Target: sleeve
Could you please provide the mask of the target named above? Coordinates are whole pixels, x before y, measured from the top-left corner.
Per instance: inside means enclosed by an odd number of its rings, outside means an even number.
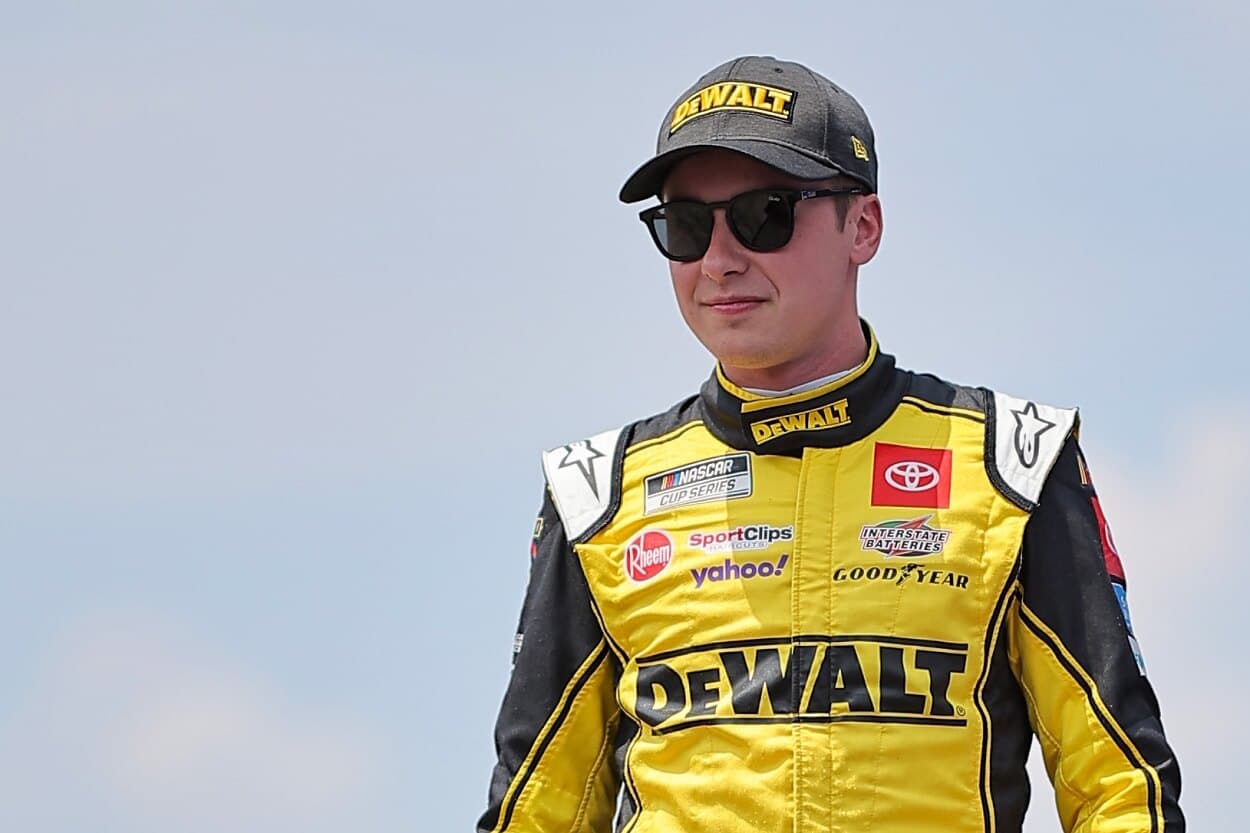
[[[1181,833],[1186,825],[1179,806],[1180,775],[1176,758],[1164,735],[1158,704],[1131,628],[1123,570],[1074,435],[1068,438],[1044,486],[1038,504],[1026,526],[1022,559],[1022,595],[1012,630],[1013,662],[1054,789],[1061,824],[1067,833]]]
[[[614,694],[620,671],[594,614],[588,585],[548,490],[536,524],[529,582],[514,643],[513,669],[495,728],[496,763],[490,783],[487,809],[478,822],[478,833],[563,833],[608,831],[620,786],[611,750],[620,715]]]

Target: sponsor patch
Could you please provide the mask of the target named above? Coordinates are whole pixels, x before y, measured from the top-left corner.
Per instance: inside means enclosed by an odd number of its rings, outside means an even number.
[[[780,527],[764,524],[739,526],[730,530],[700,531],[690,533],[687,543],[689,548],[709,552],[730,552],[735,551],[765,549],[775,543],[792,541],[794,536],[794,525]]]
[[[677,105],[670,124],[669,136],[688,122],[700,116],[724,110],[747,111],[788,122],[792,121],[794,103],[796,95],[794,91],[750,82],[728,80],[709,85],[695,92]]]
[[[1076,455],[1080,479],[1083,486],[1092,488],[1092,479],[1089,473],[1088,468],[1083,455],[1078,448]]]
[[[831,404],[801,412],[755,422],[750,426],[755,442],[760,445],[793,432],[810,432],[837,428],[851,423],[847,399],[841,399]]]
[[[516,662],[523,646],[524,640],[524,632],[519,632],[514,635],[512,647],[511,660],[511,666],[515,669]]]
[[[932,514],[909,520],[893,520],[874,525],[863,525],[860,536],[861,548],[865,551],[875,551],[883,553],[887,557],[918,557],[932,555],[942,552],[950,536],[949,530],[932,527],[928,523]]]
[[[736,645],[698,645],[638,659],[635,685],[622,687],[622,707],[659,735],[716,724],[776,724],[849,722],[956,727],[967,727],[974,675],[969,673],[968,644],[938,641],[928,635],[893,634],[885,635],[814,635],[758,638]]]
[[[1123,616],[1126,627],[1128,641],[1140,674],[1146,676],[1146,666],[1137,640],[1133,630],[1127,599],[1127,593],[1126,586],[1121,582],[1113,581],[1112,586]]]
[[[874,447],[874,460],[871,499],[872,505],[929,508],[950,508],[952,453],[949,449],[923,448],[882,443],[876,443]]]
[[[1041,436],[1056,426],[1055,422],[1050,421],[1039,415],[1036,404],[1030,401],[1021,409],[1011,411],[1015,421],[1015,431],[1013,435],[1013,447],[1022,466],[1031,469],[1036,463],[1039,456]]]
[[[1090,499],[1096,516],[1105,566],[1110,577],[1125,582],[1125,574],[1117,549],[1111,536],[1111,532],[1097,496],[1091,495]]]
[[[1090,494],[1090,500],[1096,517],[1105,567],[1123,617],[1126,628],[1128,641],[1140,674],[1146,676],[1146,665],[1138,642],[1135,636],[1128,605],[1125,572],[1107,521],[1099,500],[1096,495]],[[1078,455],[1083,478],[1092,487],[1092,480]]]
[[[594,461],[606,457],[602,452],[594,447],[591,440],[582,440],[564,446],[564,456],[557,467],[561,469],[565,468],[576,467],[595,496],[596,500],[600,499]]]
[[[644,516],[686,505],[745,497],[752,495],[752,480],[750,455],[744,452],[702,460],[671,470],[647,477],[644,484]]]
[[[538,543],[542,534],[544,523],[544,518],[540,515],[536,520],[532,539],[530,547],[530,555],[531,559],[536,558],[538,550]]]
[[[730,580],[744,580],[758,578],[780,577],[788,560],[788,554],[782,554],[776,562],[769,560],[738,563],[729,558],[724,559],[723,563],[690,571],[695,583],[696,588],[702,587],[705,582],[718,582]]]
[[[643,582],[653,578],[665,569],[672,560],[674,553],[674,546],[671,537],[663,530],[646,530],[630,541],[624,551],[624,566],[627,574],[634,582]]]
[[[852,583],[885,581],[900,586],[917,584],[922,585],[943,586],[966,591],[970,577],[961,573],[924,567],[914,562],[908,562],[899,567],[889,566],[871,566],[839,567],[834,569],[831,578],[834,583]]]

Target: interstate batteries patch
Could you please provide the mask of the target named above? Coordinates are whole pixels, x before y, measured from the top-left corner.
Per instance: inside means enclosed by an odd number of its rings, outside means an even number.
[[[745,497],[752,495],[752,477],[749,453],[738,453],[699,461],[646,478],[644,492],[644,514],[648,515],[686,505]]]

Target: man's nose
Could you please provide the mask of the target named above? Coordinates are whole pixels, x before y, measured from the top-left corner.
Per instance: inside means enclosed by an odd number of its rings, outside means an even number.
[[[702,259],[701,265],[703,274],[719,284],[731,276],[745,271],[746,263],[743,248],[730,229],[724,208],[713,211],[714,220],[711,239],[707,250]]]

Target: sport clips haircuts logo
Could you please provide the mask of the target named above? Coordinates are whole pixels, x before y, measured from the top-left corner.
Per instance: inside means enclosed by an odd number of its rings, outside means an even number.
[[[635,537],[626,546],[624,552],[624,566],[627,574],[634,582],[643,582],[653,578],[665,569],[672,560],[674,553],[674,545],[670,536],[662,530],[646,530]]]
[[[701,531],[690,533],[687,544],[690,548],[707,552],[728,552],[742,550],[765,549],[775,543],[792,541],[794,537],[794,525],[776,526],[768,524],[739,525],[732,529],[707,532]]]
[[[702,88],[680,102],[675,109],[669,128],[669,136],[694,118],[718,111],[734,110],[751,112],[789,122],[792,118],[795,91],[749,82],[731,80],[712,84]]]

